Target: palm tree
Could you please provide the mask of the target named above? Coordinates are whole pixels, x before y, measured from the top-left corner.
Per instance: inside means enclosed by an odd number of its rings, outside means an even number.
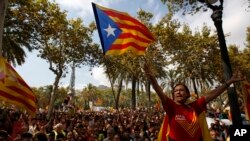
[[[1,55],[5,57],[8,61],[15,65],[20,65],[24,63],[25,61],[26,54],[25,52],[26,50],[30,52],[36,47],[38,47],[38,45],[35,36],[36,38],[36,25],[38,25],[39,20],[35,19],[34,17],[37,13],[41,7],[36,1],[29,0],[25,1],[19,1],[9,0],[8,4],[8,0],[4,0],[0,2],[4,5],[3,1],[6,2],[6,8],[1,10],[6,10],[6,15],[0,18],[5,20],[4,21],[3,26],[0,27],[4,33],[0,33],[2,38],[1,44]]]

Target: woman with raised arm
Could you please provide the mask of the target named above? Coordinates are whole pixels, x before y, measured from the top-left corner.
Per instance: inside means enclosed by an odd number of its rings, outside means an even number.
[[[159,85],[149,65],[146,64],[144,67],[144,71],[150,80],[154,89],[158,95],[161,100],[163,108],[166,113],[168,120],[169,129],[168,138],[169,141],[203,141],[202,131],[201,126],[199,122],[198,116],[206,110],[206,104],[217,97],[221,94],[232,84],[236,82],[244,80],[245,79],[237,74],[239,73],[234,73],[230,79],[220,86],[207,93],[206,95],[201,97],[195,101],[190,103],[187,103],[188,98],[190,97],[190,93],[188,87],[184,84],[180,83],[176,85],[173,90],[173,100],[168,97],[163,91],[163,90]]]

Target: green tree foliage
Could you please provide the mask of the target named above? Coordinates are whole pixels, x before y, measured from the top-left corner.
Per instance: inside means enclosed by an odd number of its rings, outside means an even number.
[[[51,96],[52,89],[52,85],[49,85],[47,86],[35,88],[32,88],[32,89],[35,94],[38,101],[37,106],[39,108],[44,108],[44,109],[49,105],[49,101]]]
[[[50,2],[46,0],[41,1],[37,1],[40,7],[40,11],[36,13],[36,19],[40,23],[35,24],[36,28],[36,39],[39,44],[36,48],[39,52],[38,56],[46,60],[49,64],[49,68],[55,75],[52,94],[49,108],[48,117],[49,119],[53,109],[54,103],[56,99],[58,92],[58,86],[61,78],[66,75],[69,64],[74,62],[79,68],[82,65],[87,64],[93,66],[97,64],[98,60],[98,55],[101,51],[98,49],[98,45],[92,43],[92,34],[94,29],[92,24],[88,27],[83,25],[82,19],[67,19],[67,14],[65,11],[61,11],[58,5],[55,3]]]
[[[247,30],[246,45],[245,43],[246,47],[242,49],[241,50],[238,46],[234,45],[230,45],[229,48],[229,52],[230,58],[232,61],[232,66],[234,66],[234,68],[238,69],[246,76],[249,81],[250,79],[250,29],[248,26]]]
[[[250,48],[250,25],[247,29],[246,43],[246,47],[249,48]]]
[[[170,14],[164,17],[159,23],[157,23],[153,29],[155,35],[158,40],[157,44],[154,46],[149,48],[147,53],[148,60],[150,60],[155,69],[156,75],[161,76],[158,78],[164,78],[163,81],[168,81],[164,84],[170,84],[172,88],[177,81],[181,82],[185,82],[191,86],[196,93],[198,93],[198,90],[208,87],[212,85],[214,81],[222,81],[220,77],[214,78],[214,76],[221,76],[221,73],[218,68],[221,67],[220,58],[218,41],[216,40],[217,36],[212,33],[210,28],[205,25],[199,30],[193,32],[187,24],[183,24],[181,27],[181,23],[177,20],[172,19],[172,15]],[[174,70],[175,74],[172,74]]]
[[[194,14],[199,11],[205,11],[203,12],[207,11],[207,5],[209,4],[209,0],[161,0],[163,3],[167,5],[167,6],[170,11],[175,13],[176,12],[180,11],[184,14]],[[249,2],[249,6],[247,7],[250,7],[250,0],[245,0]],[[223,4],[224,0],[223,0],[218,0],[221,1]]]
[[[26,52],[25,54],[25,49],[27,49],[27,51],[31,51],[38,45],[35,38],[36,38],[36,29],[35,25],[37,25],[39,21],[35,18],[37,13],[39,12],[40,8],[37,2],[38,1],[30,0],[23,0],[19,1],[15,0],[9,0],[9,2],[7,6],[5,18],[4,22],[3,39],[3,45],[2,49],[3,55],[7,60],[12,62],[15,66],[16,64],[20,65],[25,62]]]

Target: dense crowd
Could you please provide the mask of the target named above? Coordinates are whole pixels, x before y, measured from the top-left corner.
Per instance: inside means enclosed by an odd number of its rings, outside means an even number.
[[[164,112],[155,108],[141,108],[136,110],[126,109],[118,110],[110,109],[112,110],[92,111],[90,110],[74,112],[54,112],[49,121],[46,117],[46,112],[38,112],[34,118],[25,113],[12,109],[2,108],[0,112],[0,141],[32,141],[30,140],[39,141],[155,141],[157,137],[164,116]],[[217,119],[217,122],[212,124],[210,128],[210,133],[214,140],[225,141],[227,137],[227,126],[220,124]]]

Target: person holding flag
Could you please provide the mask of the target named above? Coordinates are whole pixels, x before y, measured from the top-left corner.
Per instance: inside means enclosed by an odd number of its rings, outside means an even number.
[[[173,92],[173,100],[168,97],[164,94],[163,90],[158,83],[149,65],[146,63],[144,66],[144,70],[146,74],[150,80],[154,89],[158,95],[161,100],[162,105],[166,114],[160,132],[158,136],[158,141],[204,141],[211,140],[205,120],[205,115],[204,113],[206,109],[206,104],[207,104],[214,99],[224,92],[230,85],[236,82],[246,79],[237,73],[239,72],[234,73],[231,78],[222,85],[212,90],[205,95],[201,97],[194,102],[188,103],[188,98],[190,97],[190,93],[188,87],[184,84],[180,83],[175,85]]]

